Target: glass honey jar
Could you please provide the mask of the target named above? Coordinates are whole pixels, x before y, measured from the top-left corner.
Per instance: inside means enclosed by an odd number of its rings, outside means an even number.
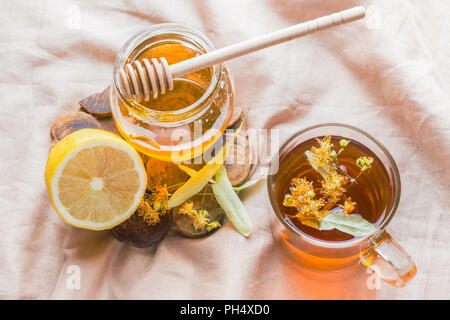
[[[136,34],[127,41],[120,50],[116,59],[113,76],[113,84],[110,91],[110,98],[112,113],[116,126],[123,137],[139,151],[149,156],[168,161],[185,161],[199,156],[212,145],[222,135],[233,112],[234,98],[234,86],[229,72],[225,66],[221,64],[200,70],[182,77],[174,79],[174,89],[146,102],[137,102],[126,99],[125,90],[121,81],[120,72],[126,64],[145,58],[166,58],[169,65],[215,50],[210,40],[198,30],[178,24],[167,23],[155,25]]]

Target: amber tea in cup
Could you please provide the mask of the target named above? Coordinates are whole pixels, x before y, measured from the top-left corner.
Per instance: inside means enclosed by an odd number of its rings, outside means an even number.
[[[386,217],[386,211],[391,200],[389,194],[389,177],[382,163],[373,152],[357,141],[350,141],[341,136],[331,136],[330,143],[334,146],[333,150],[339,151],[340,142],[344,139],[350,142],[339,155],[337,172],[349,180],[346,187],[345,199],[351,199],[354,206],[353,211],[374,225],[379,227]],[[296,178],[305,178],[312,183],[316,192],[321,186],[321,182],[324,178],[309,163],[304,155],[306,151],[317,145],[317,139],[322,139],[326,137],[319,137],[310,139],[297,146],[286,158],[279,170],[275,193],[276,193],[278,207],[282,208],[281,213],[285,221],[300,232],[323,241],[346,241],[355,238],[355,236],[335,229],[329,230],[319,230],[301,223],[298,219],[294,218],[297,213],[297,209],[283,204],[292,187],[292,180]],[[355,161],[362,156],[371,157],[373,161],[370,168],[361,173],[361,168]],[[344,199],[336,202],[336,206],[345,204]]]
[[[374,271],[383,279],[392,285],[401,287],[416,274],[416,268],[413,261],[386,231],[386,227],[396,212],[400,197],[400,179],[397,167],[391,155],[381,144],[368,134],[356,128],[340,124],[323,124],[303,130],[293,135],[284,142],[272,161],[268,181],[269,198],[277,217],[273,230],[276,238],[293,258],[305,267],[313,270],[328,271],[339,270],[359,262]]]

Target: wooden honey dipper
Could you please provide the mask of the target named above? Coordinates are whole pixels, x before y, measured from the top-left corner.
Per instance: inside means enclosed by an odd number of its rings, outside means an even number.
[[[292,26],[284,29],[257,37],[232,45],[174,64],[169,66],[166,59],[162,57],[159,61],[155,58],[149,60],[145,58],[140,61],[137,60],[132,63],[127,63],[120,73],[121,80],[126,92],[125,93],[127,99],[133,99],[138,102],[145,101],[149,101],[151,93],[153,98],[157,98],[159,93],[165,95],[166,89],[173,90],[173,79],[183,76],[210,66],[272,46],[292,40],[322,30],[360,19],[365,16],[365,10],[363,6],[359,6]]]

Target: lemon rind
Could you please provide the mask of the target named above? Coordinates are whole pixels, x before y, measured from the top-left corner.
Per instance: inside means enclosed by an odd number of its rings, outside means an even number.
[[[94,137],[85,139],[75,149],[63,154],[63,158],[53,170],[49,186],[50,197],[55,210],[64,221],[69,224],[76,227],[92,230],[103,230],[110,229],[129,218],[137,208],[145,192],[147,181],[145,170],[142,160],[136,150],[135,150],[118,136],[108,132],[96,129],[82,129],[66,137],[67,139],[72,135],[76,134],[80,135],[80,131],[96,131]],[[138,173],[140,184],[138,190],[135,195],[133,203],[126,212],[107,222],[95,222],[77,219],[73,217],[67,209],[61,202],[58,196],[59,179],[68,161],[74,158],[80,152],[88,148],[92,148],[98,146],[107,146],[124,151],[130,156],[134,163],[134,170]],[[65,138],[59,142],[64,142]]]

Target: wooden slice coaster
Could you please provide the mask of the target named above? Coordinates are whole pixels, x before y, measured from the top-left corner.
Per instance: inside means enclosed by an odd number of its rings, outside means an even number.
[[[223,225],[225,218],[225,213],[216,200],[211,187],[207,186],[206,188],[188,200],[193,203],[193,208],[197,210],[201,210],[202,209],[208,211],[210,219],[210,222],[216,221]],[[189,216],[180,214],[178,213],[181,206],[173,208],[175,228],[176,233],[188,238],[196,238],[203,237],[210,234],[215,231],[208,232],[206,228],[202,229],[195,229],[193,221]]]
[[[228,177],[233,186],[238,186],[246,182],[250,177],[256,164],[255,149],[250,143],[248,136],[248,129],[246,124],[244,124],[239,134],[235,139],[233,144],[229,151],[225,165]],[[225,133],[225,142],[230,139],[235,135],[232,133]],[[238,120],[231,128],[236,129],[240,123]]]
[[[97,117],[109,117],[113,114],[111,113],[110,100],[110,85],[102,92],[93,94],[79,101],[79,103],[83,110]]]
[[[168,212],[163,215],[160,215],[160,222],[155,225],[149,225],[136,211],[129,219],[110,230],[112,234],[118,241],[128,243],[136,247],[140,247],[141,248],[150,246],[160,242],[171,228],[173,218],[171,212]]]
[[[98,120],[94,117],[90,115],[83,112],[76,112],[62,116],[55,120],[55,121],[51,127],[50,132],[52,138],[56,143],[62,139],[66,136],[78,130],[85,128],[94,128],[101,129],[101,126]]]
[[[233,113],[228,121],[228,123],[227,127],[229,128],[234,126],[238,121],[242,120],[243,110],[240,106],[234,106],[233,109]]]

